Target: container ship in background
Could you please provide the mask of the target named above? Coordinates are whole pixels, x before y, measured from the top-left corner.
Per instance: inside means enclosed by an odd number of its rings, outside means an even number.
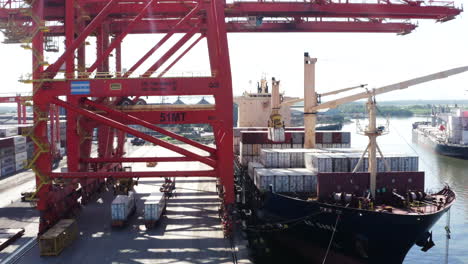
[[[433,108],[431,121],[423,122],[417,122],[413,123],[413,141],[429,146],[435,150],[439,154],[452,157],[464,159],[468,159],[468,110],[464,110],[459,108],[452,109],[445,107],[436,107],[438,108]]]
[[[318,95],[315,91],[315,61],[306,54],[304,60],[305,68],[304,99],[296,98],[289,99],[279,94],[279,81],[272,79],[273,88],[270,96],[250,94],[234,100],[239,104],[239,127],[234,129],[234,149],[237,155],[236,164],[236,198],[241,208],[244,226],[255,242],[259,237],[273,241],[286,243],[295,248],[291,243],[298,243],[304,248],[317,243],[326,249],[322,260],[326,260],[330,248],[365,263],[402,263],[409,249],[416,244],[426,251],[434,246],[430,229],[453,204],[456,199],[455,193],[447,186],[434,193],[425,193],[424,172],[418,171],[418,157],[404,154],[383,155],[377,144],[376,137],[387,133],[387,126],[376,125],[376,95],[418,84],[467,71],[468,66],[425,76],[405,82],[370,90],[320,104],[318,98],[323,98],[324,94]],[[351,149],[350,132],[324,131],[315,131],[317,114],[319,110],[335,107],[344,103],[366,98],[370,124],[358,131],[369,138],[369,144],[364,151]],[[304,128],[288,128],[288,106],[304,100]],[[351,90],[347,88],[326,94],[330,95]],[[264,97],[272,101],[265,104]],[[263,129],[259,123],[263,117]],[[244,124],[256,124],[250,127]]]

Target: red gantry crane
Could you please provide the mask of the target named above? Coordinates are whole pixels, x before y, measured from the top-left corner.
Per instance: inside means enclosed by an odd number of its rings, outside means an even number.
[[[409,19],[429,19],[443,22],[452,19],[461,12],[453,2],[398,0],[353,1],[345,0],[266,1],[182,0],[172,1],[150,0],[0,0],[0,27],[5,36],[4,43],[21,43],[23,48],[32,50],[33,69],[31,78],[22,80],[33,84],[34,127],[31,136],[35,144],[35,155],[30,165],[36,176],[36,188],[37,208],[40,212],[40,234],[67,214],[78,204],[78,198],[83,203],[110,178],[206,176],[219,178],[220,191],[224,200],[225,222],[229,222],[228,212],[234,201],[233,164],[233,116],[232,112],[233,98],[227,33],[242,32],[381,32],[407,34],[417,27]],[[67,109],[67,152],[68,172],[52,172],[51,163],[52,156],[47,134],[47,122],[57,122],[48,114],[56,105]],[[165,77],[166,73],[201,40],[206,41],[211,74],[203,77]],[[130,34],[162,34],[160,40],[126,72],[122,72],[122,43]],[[190,108],[150,105],[132,105],[142,96],[168,96],[173,95],[212,95],[216,104],[205,107]],[[125,156],[124,144],[126,132],[178,153],[183,157],[129,158]],[[208,165],[212,169],[199,171],[165,171],[139,172],[123,171],[122,162],[166,162],[170,161],[197,161]],[[164,129],[159,124],[210,123],[215,135],[215,147],[203,145]],[[209,155],[200,155],[175,145],[143,133],[129,126],[137,124],[207,152]],[[98,130],[98,158],[91,158],[91,141],[94,128]],[[137,71],[162,46],[167,50],[144,71]],[[46,52],[59,52],[56,62],[45,62]],[[86,61],[87,52],[96,52],[96,61]],[[96,51],[90,50],[89,38],[96,38]],[[65,42],[66,49],[60,53],[58,42]],[[167,41],[182,32],[182,37],[175,41]],[[110,65],[111,54],[115,60],[115,65]]]

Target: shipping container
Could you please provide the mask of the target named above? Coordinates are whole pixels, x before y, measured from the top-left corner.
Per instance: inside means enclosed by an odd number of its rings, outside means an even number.
[[[21,171],[24,170],[27,164],[26,165],[26,161],[18,163],[15,163],[15,171],[16,173]]]
[[[286,169],[272,168],[256,168],[254,171],[254,183],[259,191],[268,191],[271,186],[275,192],[291,193],[292,192],[316,192],[317,181],[316,180],[316,174],[311,171],[307,169],[301,168],[290,168]]]
[[[127,221],[129,216],[135,212],[136,208],[135,197],[134,192],[130,191],[129,190],[128,195],[117,195],[112,202],[111,207],[111,216],[112,226],[123,226]]]
[[[15,154],[15,150],[13,146],[9,147],[6,147],[0,148],[0,157],[4,157],[11,156]]]
[[[162,214],[164,214],[166,207],[166,197],[165,193],[157,192],[156,193],[152,193],[146,200],[144,203],[144,219],[146,228],[151,228],[160,221]]]
[[[18,135],[18,128],[16,127],[0,127],[0,137],[10,137]]]
[[[323,142],[321,143],[326,144],[331,144],[333,142],[332,139],[332,132],[324,132],[323,135]]]
[[[249,162],[248,165],[248,174],[252,181],[254,178],[254,170],[257,168],[264,168],[263,164],[262,164],[258,162]]]
[[[0,163],[2,167],[7,166],[13,164],[14,166],[15,160],[15,156],[13,155],[8,155],[10,156],[6,156],[0,159]]]
[[[39,237],[39,244],[40,252],[41,256],[56,256],[60,254],[62,250],[73,242],[76,238],[78,234],[78,228],[75,220],[71,219],[62,219],[56,224],[51,228]]]
[[[26,144],[26,137],[22,136],[15,136],[13,137],[14,145],[22,144]]]
[[[0,150],[1,148],[10,147],[14,147],[14,141],[13,137],[8,137],[4,138],[0,138]]]
[[[25,152],[27,149],[26,142],[22,142],[22,143],[15,144],[14,149],[15,154],[18,153]]]
[[[16,165],[14,163],[4,166],[2,164],[1,169],[1,175],[2,177],[10,175],[15,173],[16,171]]]

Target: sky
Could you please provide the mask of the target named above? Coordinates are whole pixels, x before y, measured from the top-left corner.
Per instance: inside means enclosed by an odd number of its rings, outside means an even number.
[[[286,95],[303,97],[303,53],[307,52],[318,59],[316,66],[316,91],[322,92],[364,84],[369,84],[369,89],[456,67],[468,65],[468,14],[463,13],[455,19],[444,23],[419,20],[414,22],[420,25],[410,34],[402,36],[391,33],[233,33],[228,35],[234,94],[239,95],[246,91],[255,91],[256,82],[263,76],[270,80],[272,76],[281,81],[281,89]],[[456,76],[413,87],[405,90],[378,96],[378,101],[399,100],[468,99],[468,72]],[[2,81],[1,94],[31,91],[31,86],[19,83],[19,77],[31,72],[31,52],[12,44],[0,44],[0,74]],[[173,69],[172,74],[199,75],[208,73],[208,59],[205,40],[196,45]],[[125,39],[123,45],[123,67],[129,69],[162,35],[132,35]],[[158,51],[149,61],[154,62],[168,47]],[[47,53],[48,62],[53,62],[58,54]],[[91,64],[95,57],[89,49],[87,60]],[[464,1],[456,0],[456,6],[461,7]],[[140,68],[143,72],[151,63],[147,63]],[[172,39],[173,43],[181,36],[177,36]],[[0,33],[0,42],[4,39]]]

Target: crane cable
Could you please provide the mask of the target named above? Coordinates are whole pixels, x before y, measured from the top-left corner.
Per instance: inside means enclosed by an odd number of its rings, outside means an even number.
[[[435,171],[433,166],[426,161],[412,145],[407,141],[405,137],[403,137],[396,127],[392,125],[392,130],[394,130],[398,135],[405,143],[407,146],[411,148],[411,149],[419,158],[424,164],[426,167],[431,169],[431,171]],[[377,111],[383,116],[383,112],[376,106]]]
[[[445,264],[448,264],[449,262],[449,240],[451,239],[450,222],[450,207],[447,212],[447,222],[445,227],[446,235],[446,240],[445,257]]]
[[[326,253],[322,262],[322,264],[325,264],[331,247],[337,227],[338,224],[340,219],[341,214],[338,214],[334,228],[333,227],[333,232],[330,240],[328,245]]]

